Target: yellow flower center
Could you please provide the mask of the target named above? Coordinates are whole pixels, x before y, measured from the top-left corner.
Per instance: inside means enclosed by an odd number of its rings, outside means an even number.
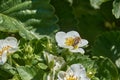
[[[1,49],[3,50],[0,50],[0,57],[3,53],[3,52],[11,48],[11,46],[6,46]]]
[[[74,38],[70,37],[68,38],[66,38],[65,44],[68,46],[72,46],[73,42],[74,42]]]
[[[78,78],[72,75],[70,75],[70,76],[65,79],[67,80],[78,80]]]
[[[80,42],[81,38],[79,37],[74,37],[76,38],[71,37],[67,37],[69,38],[66,38],[65,44],[68,46],[73,46],[75,50],[77,47],[78,49],[78,43]]]

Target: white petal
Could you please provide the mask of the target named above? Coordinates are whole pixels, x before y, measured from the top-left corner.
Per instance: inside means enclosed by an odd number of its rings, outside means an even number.
[[[59,70],[65,63],[65,62],[63,57],[58,57],[44,51],[43,54],[44,52],[44,56],[45,60],[49,63],[48,64],[51,62],[54,62],[54,65],[53,70]]]
[[[7,45],[3,44],[6,42],[4,40],[0,40],[0,50]]]
[[[71,46],[63,45],[63,48],[72,49],[73,49],[73,46]]]
[[[64,80],[64,78],[66,74],[64,71],[60,71],[58,74],[58,80]]]
[[[17,39],[14,37],[8,37],[4,40],[11,41],[17,42]]]
[[[62,32],[57,32],[55,36],[55,38],[58,44],[58,46],[63,47],[65,44],[64,45],[65,41],[65,37],[66,33],[61,31]]]
[[[44,51],[43,53],[44,55],[45,60],[49,62],[48,63],[52,61],[54,61],[54,56],[53,55],[48,53]]]
[[[90,80],[87,76],[85,77],[81,77],[81,79],[79,80]]]
[[[0,60],[0,65],[3,65],[7,60],[7,51],[4,51],[4,52],[1,57]]]
[[[65,63],[64,58],[63,57],[59,57],[55,56],[54,58],[55,62],[54,70],[59,70]]]
[[[75,53],[80,52],[82,54],[86,53],[85,52],[84,49],[80,48],[76,49],[69,49],[70,51]]]
[[[7,47],[8,45],[12,47],[13,48],[11,48],[7,51],[10,53],[12,53],[18,50],[18,43],[16,38],[12,37],[7,37],[5,40],[6,43],[5,43]]]
[[[51,72],[53,73],[49,73],[47,76],[47,80],[54,80],[55,74],[55,72]]]
[[[88,41],[84,39],[81,39],[80,43],[77,45],[80,47],[82,47],[88,44]]]
[[[67,32],[66,38],[67,37],[80,37],[79,33],[75,31],[71,31]]]
[[[4,40],[6,41],[8,45],[12,46],[14,48],[18,46],[18,43],[16,38],[12,37],[8,37]]]
[[[86,75],[86,72],[84,67],[80,64],[74,64],[72,65],[71,65],[69,69],[68,68],[67,72],[72,70],[73,74],[78,77],[80,77]]]

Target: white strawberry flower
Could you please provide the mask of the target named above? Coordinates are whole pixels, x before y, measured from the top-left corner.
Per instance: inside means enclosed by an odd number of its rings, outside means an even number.
[[[58,32],[57,32],[55,36],[56,40],[58,44],[58,46],[65,48],[67,48],[72,52],[80,52],[82,54],[86,53],[85,52],[83,48],[81,48],[85,46],[89,43],[88,42],[86,39],[82,39],[79,34],[78,32],[74,31],[70,31],[66,33],[62,31]]]
[[[3,65],[7,60],[7,55],[11,53],[13,53],[18,50],[18,43],[16,38],[12,37],[8,37],[5,39],[1,39],[0,42],[0,65]]]
[[[54,65],[52,69],[54,71],[59,70],[65,63],[64,59],[62,57],[58,57],[44,51],[43,54],[44,52],[44,56],[45,60],[49,63],[48,64],[52,62],[54,62]]]
[[[52,62],[53,62],[53,65],[51,69],[51,74],[50,72],[47,76],[47,80],[54,80],[56,72],[57,71],[62,67],[65,63],[64,59],[62,57],[58,57],[44,51],[43,53],[44,55],[45,60],[47,61],[48,65]]]
[[[86,72],[84,67],[80,64],[74,64],[72,65],[68,68],[66,72],[62,71],[58,72],[58,79],[56,80],[91,80],[86,76]]]

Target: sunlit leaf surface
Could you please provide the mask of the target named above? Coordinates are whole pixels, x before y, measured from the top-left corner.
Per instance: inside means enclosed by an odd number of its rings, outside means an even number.
[[[90,0],[91,5],[96,9],[99,9],[101,4],[110,0]]]
[[[21,36],[26,39],[33,39],[37,38],[37,39],[41,38],[41,36],[49,35],[57,30],[58,30],[58,26],[56,25],[57,19],[57,18],[54,13],[54,9],[53,9],[52,5],[49,4],[50,1],[48,0],[27,0],[23,1],[21,0],[13,1],[15,0],[10,0],[6,1],[2,0],[0,4],[1,4],[0,7],[1,8],[0,11],[1,12],[0,15],[0,31],[9,32],[13,32],[11,33],[18,32],[19,32],[20,36]]]
[[[116,62],[116,60],[118,60],[120,57],[120,42],[119,44],[120,38],[120,32],[119,31],[117,32],[107,32],[98,37],[98,39],[96,40],[92,49],[93,53],[93,55],[100,56],[108,57],[109,58],[114,62]],[[116,65],[119,63],[117,61],[117,64]]]
[[[116,18],[120,18],[120,1],[118,0],[114,0],[113,2],[113,6],[112,13],[114,14]]]

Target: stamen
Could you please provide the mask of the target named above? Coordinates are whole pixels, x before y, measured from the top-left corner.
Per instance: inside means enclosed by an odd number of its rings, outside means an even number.
[[[78,80],[78,78],[73,75],[71,75],[67,77],[66,80]]]
[[[70,37],[68,38],[66,38],[65,44],[68,46],[73,46],[75,50],[77,47],[78,49],[78,43],[80,42],[81,38],[79,37],[74,37],[76,38]]]
[[[66,38],[65,44],[68,46],[72,46],[72,45],[74,42],[74,38],[70,37],[68,38]]]
[[[11,48],[12,47],[8,45],[8,46],[3,47],[1,51],[0,49],[0,55],[1,57],[4,51],[9,51],[7,50]]]

